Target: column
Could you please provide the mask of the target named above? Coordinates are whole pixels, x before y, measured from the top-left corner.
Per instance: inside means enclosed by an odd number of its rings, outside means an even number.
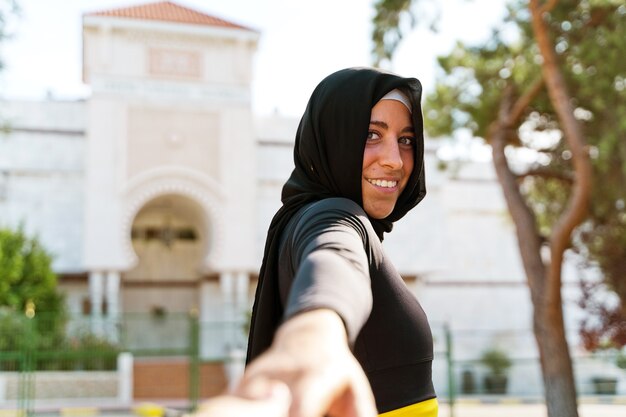
[[[220,353],[216,351],[215,332],[215,317],[218,309],[215,308],[218,300],[213,299],[217,296],[212,292],[212,283],[205,281],[201,281],[199,284],[199,289],[198,294],[200,332],[200,357],[204,359],[217,356]]]
[[[119,354],[117,359],[118,377],[118,399],[122,404],[130,406],[133,401],[133,357],[131,353],[126,352]]]
[[[235,315],[236,327],[240,330],[235,334],[237,335],[236,344],[237,348],[243,348],[247,345],[246,322],[249,318],[247,313],[249,309],[248,297],[249,285],[249,273],[241,271],[236,274],[235,293]]]
[[[119,302],[120,298],[120,273],[117,271],[109,271],[106,275],[105,294],[107,305],[106,335],[108,339],[115,342],[119,340],[118,329],[117,323],[119,322],[120,304]]]
[[[119,299],[120,301],[120,273],[117,271],[110,271],[107,273],[106,284],[106,298],[108,310],[107,313],[108,316],[116,319],[120,312]]]
[[[236,274],[235,291],[235,311],[237,320],[242,320],[246,317],[246,313],[248,308],[249,276],[247,272],[241,272],[241,271]]]
[[[234,299],[235,281],[235,277],[234,273],[230,272],[222,272],[220,275],[220,290],[222,297],[221,301],[223,306],[223,311],[222,320],[227,321],[233,321]]]
[[[228,323],[229,329],[229,350],[227,351],[228,359],[225,368],[229,388],[233,388],[243,375],[245,364],[245,356],[246,336],[243,324],[247,307],[247,297],[249,282],[249,278],[247,272],[238,271],[229,273],[229,282],[224,290],[228,291],[225,294],[230,305],[230,318]]]
[[[198,298],[199,312],[199,318],[201,322],[206,322],[210,320],[214,319],[215,315],[215,300],[212,299],[211,283],[206,281],[201,281],[199,284]]]
[[[220,287],[222,311],[220,319],[221,321],[218,325],[220,328],[220,333],[224,336],[221,338],[222,342],[222,354],[226,355],[229,351],[235,347],[236,339],[235,327],[234,302],[235,278],[235,274],[230,271],[225,271],[220,274]]]
[[[100,271],[92,271],[89,275],[89,291],[91,311],[91,331],[97,335],[102,335],[103,332],[102,325],[103,298],[104,294],[104,274]]]

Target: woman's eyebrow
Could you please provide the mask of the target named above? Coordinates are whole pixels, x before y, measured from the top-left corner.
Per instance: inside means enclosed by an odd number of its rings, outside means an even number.
[[[381,127],[385,129],[388,129],[388,124],[382,121],[371,120],[369,123],[371,124],[369,125],[373,125]]]
[[[369,122],[371,126],[372,125],[378,126],[382,128],[387,129],[389,128],[387,123],[382,121],[372,120]],[[413,126],[410,125],[405,127],[401,130],[401,132],[414,133],[414,131]]]

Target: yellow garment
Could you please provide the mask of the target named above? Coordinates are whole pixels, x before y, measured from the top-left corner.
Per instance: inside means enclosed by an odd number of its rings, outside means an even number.
[[[436,398],[427,400],[404,407],[381,414],[379,414],[379,417],[438,417],[438,403]]]

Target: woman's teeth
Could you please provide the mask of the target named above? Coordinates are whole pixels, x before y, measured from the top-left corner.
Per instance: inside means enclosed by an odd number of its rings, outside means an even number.
[[[394,187],[397,185],[397,181],[392,181],[373,179],[367,179],[367,181],[374,185],[381,187],[390,188]]]

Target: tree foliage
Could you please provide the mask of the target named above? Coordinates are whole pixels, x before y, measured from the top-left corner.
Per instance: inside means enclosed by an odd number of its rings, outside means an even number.
[[[581,305],[598,316],[599,320],[588,320],[582,324],[582,334],[588,348],[593,349],[606,339],[619,346],[626,344],[626,311],[626,216],[624,210],[626,198],[626,113],[626,57],[619,52],[626,47],[626,6],[610,1],[570,1],[562,1],[546,16],[565,78],[574,102],[575,116],[583,126],[594,168],[594,183],[589,221],[578,231],[574,247],[590,265],[597,265],[603,274],[605,284],[619,296],[622,304],[610,307],[582,299]],[[459,44],[451,55],[440,59],[440,64],[445,73],[435,93],[427,98],[426,126],[431,134],[449,134],[458,127],[468,128],[477,136],[485,137],[486,129],[497,105],[500,93],[506,83],[512,83],[519,91],[526,87],[539,72],[541,60],[535,47],[523,2],[510,6],[507,25],[513,23],[519,30],[519,40],[512,44],[504,42],[497,33],[487,46],[475,47]],[[543,92],[528,106],[527,116],[520,126],[519,142],[513,141],[512,145],[529,147],[539,154],[535,172],[543,175],[525,176],[523,187],[528,204],[532,207],[542,234],[548,235],[569,197],[571,182],[571,153],[566,147],[547,94]],[[546,140],[536,140],[542,134]]]
[[[0,346],[4,350],[21,349],[25,339],[22,336],[25,328],[20,323],[27,315],[31,317],[37,315],[43,318],[36,321],[39,333],[47,335],[39,339],[38,348],[45,349],[53,347],[63,339],[66,316],[64,299],[57,289],[57,279],[51,267],[52,259],[36,238],[28,237],[21,228],[15,231],[8,229],[0,229]]]
[[[373,26],[372,38],[373,42],[372,55],[374,59],[374,65],[380,66],[391,61],[394,53],[405,33],[417,25],[429,27],[433,31],[437,32],[441,9],[440,4],[435,0],[376,0],[374,4],[375,14],[372,20]]]
[[[89,331],[73,331],[71,335],[66,334],[67,315],[64,298],[57,288],[57,278],[51,267],[52,258],[36,238],[27,236],[21,228],[17,230],[0,229],[0,352],[56,352],[63,351],[70,356],[42,356],[29,365],[20,359],[0,361],[0,370],[22,370],[30,366],[28,369],[52,370],[85,370],[114,369],[119,347],[102,337],[93,334]]]
[[[561,42],[567,46],[566,57],[572,86],[576,87],[576,95],[585,123],[586,133],[593,152],[596,184],[592,198],[590,219],[580,232],[575,247],[586,259],[589,264],[597,266],[603,274],[604,284],[618,296],[621,301],[618,305],[609,306],[590,302],[594,298],[584,297],[580,304],[596,315],[599,320],[587,320],[582,325],[582,334],[588,348],[593,349],[602,344],[609,343],[620,347],[626,345],[626,216],[624,208],[626,204],[626,105],[626,58],[620,51],[626,47],[626,6],[614,1],[591,1],[578,7],[580,15],[564,11],[557,18],[582,26],[585,30],[563,30],[557,19],[552,24],[556,31],[560,29]]]
[[[494,29],[492,38],[480,45],[468,45],[460,42],[449,55],[439,58],[441,72],[436,89],[426,100],[425,126],[430,136],[449,135],[459,129],[467,129],[475,136],[486,138],[492,149],[494,166],[516,229],[517,238],[533,304],[533,326],[540,354],[549,416],[577,416],[576,395],[563,318],[561,293],[562,263],[565,250],[575,248],[590,262],[600,267],[610,287],[618,293],[624,278],[621,232],[625,175],[624,152],[624,78],[625,62],[619,51],[624,49],[626,6],[614,0],[514,0],[509,4],[507,19]],[[514,167],[511,162],[511,149],[522,148],[534,155],[534,164]],[[623,328],[624,307],[617,306],[618,311]],[[592,218],[579,228],[591,210]],[[543,248],[548,249],[549,259],[542,256]],[[609,321],[614,322],[616,315],[611,313]],[[611,270],[618,274],[612,282]]]
[[[411,0],[378,0],[376,6],[377,13],[373,19],[374,25],[373,37],[374,45],[373,53],[376,58],[376,64],[380,64],[384,60],[390,60],[394,52],[402,37],[401,19],[408,14],[412,21],[413,14],[410,12]]]
[[[8,229],[0,229],[0,287],[0,305],[15,311],[24,311],[29,301],[33,302],[37,312],[52,312],[62,310],[63,298],[57,291],[57,279],[51,267],[52,259],[36,238],[28,237],[21,228],[16,231]]]
[[[600,318],[582,323],[582,334],[588,348],[594,348],[607,339],[618,346],[626,344],[626,243],[626,98],[626,57],[622,52],[626,47],[626,6],[615,0],[562,0],[544,16],[554,43],[560,66],[573,101],[576,117],[583,128],[594,169],[594,179],[589,220],[577,231],[573,249],[582,255],[588,264],[600,267],[606,285],[620,297],[621,305],[609,307],[583,299],[580,304]],[[433,137],[453,134],[457,129],[468,129],[474,136],[488,138],[487,129],[497,113],[503,90],[510,85],[519,95],[540,79],[542,59],[536,44],[526,1],[515,0],[509,4],[507,18],[494,29],[492,38],[480,45],[468,45],[459,41],[450,54],[438,58],[441,73],[434,91],[425,99],[425,129]],[[524,117],[509,138],[509,147],[526,148],[537,154],[536,164],[520,177],[522,191],[536,218],[538,228],[544,237],[548,236],[569,198],[572,182],[572,154],[567,148],[554,110],[544,88],[527,106]],[[587,285],[585,295],[591,290]]]

